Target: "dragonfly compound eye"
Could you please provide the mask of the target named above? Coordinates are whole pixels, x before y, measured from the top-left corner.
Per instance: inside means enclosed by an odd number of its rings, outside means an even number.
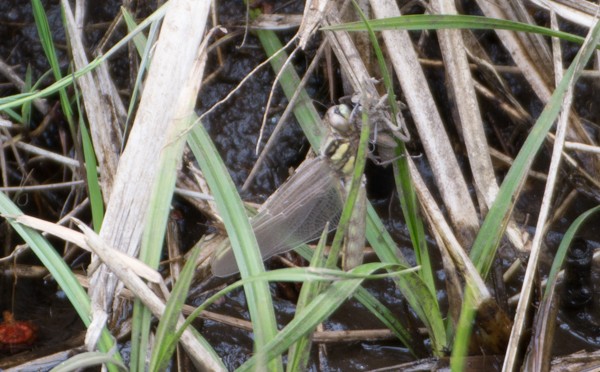
[[[325,116],[326,121],[331,127],[335,132],[342,133],[348,133],[351,129],[351,120],[350,122],[351,111],[350,107],[344,104],[331,107],[327,112]]]

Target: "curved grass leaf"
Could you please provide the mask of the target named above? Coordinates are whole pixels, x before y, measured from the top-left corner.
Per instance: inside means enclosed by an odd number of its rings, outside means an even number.
[[[133,31],[119,41],[103,55],[97,57],[86,66],[80,70],[62,78],[51,85],[39,91],[28,93],[17,94],[9,97],[0,98],[0,113],[10,108],[20,106],[27,102],[35,99],[47,97],[56,93],[72,84],[73,80],[93,70],[124,47],[139,33],[149,26],[155,21],[164,17],[170,3],[167,2],[148,17]]]
[[[128,371],[128,368],[121,361],[114,359],[114,357],[107,353],[93,352],[87,352],[78,354],[70,358],[66,361],[60,364],[51,370],[51,372],[66,372],[83,370],[87,368],[96,367],[107,365],[120,371]]]
[[[196,246],[192,250],[183,268],[167,302],[165,311],[160,320],[156,331],[155,340],[150,363],[149,371],[165,371],[170,363],[172,355],[175,350],[179,337],[172,331],[175,329],[177,321],[188,294],[189,289],[194,275],[197,259],[201,251],[200,246]],[[221,363],[220,358],[208,343],[203,337],[199,337],[199,341],[203,343],[206,349],[212,352],[215,360]],[[225,365],[221,367],[225,370]]]
[[[327,289],[312,300],[304,309],[301,313],[297,313],[295,318],[283,329],[279,333],[272,341],[259,351],[249,360],[240,367],[237,371],[263,370],[264,366],[260,363],[265,360],[270,360],[285,352],[296,340],[311,332],[315,327],[328,317],[342,305],[361,285],[364,279],[350,279],[334,282]],[[374,272],[381,269],[389,266],[388,264],[376,263],[362,264],[346,274],[363,276],[367,277]],[[396,274],[402,275],[402,272]]]
[[[584,42],[584,38],[565,32],[553,30],[545,27],[501,19],[470,15],[428,15],[421,14],[417,15],[405,15],[398,17],[385,18],[368,21],[369,25],[374,31],[391,30],[396,29],[420,31],[425,30],[450,29],[479,29],[484,30],[499,29],[540,34],[546,36],[556,37],[564,40],[581,44]],[[368,30],[363,22],[351,22],[338,25],[321,28],[324,30],[365,31]]]
[[[596,206],[577,217],[573,223],[569,227],[567,231],[564,235],[558,248],[549,274],[547,280],[546,288],[544,294],[545,299],[548,295],[551,288],[555,286],[558,278],[558,274],[561,269],[569,247],[571,244],[576,234],[579,230],[588,220],[592,216],[600,211],[600,206]]]
[[[226,230],[243,278],[264,273],[264,267],[260,251],[240,197],[226,168],[208,134],[202,125],[195,125],[188,136],[188,143],[200,166],[213,195]],[[255,339],[255,348],[259,350],[276,335],[277,329],[268,283],[263,281],[248,283],[244,288],[252,322]],[[278,361],[279,366],[271,365],[272,368],[282,370],[281,361]]]

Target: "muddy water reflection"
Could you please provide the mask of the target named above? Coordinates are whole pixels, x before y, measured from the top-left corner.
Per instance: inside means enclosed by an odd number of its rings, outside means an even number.
[[[37,329],[37,339],[26,348],[22,348],[18,350],[0,350],[0,368],[4,369],[14,365],[18,365],[46,355],[82,345],[85,329],[80,319],[69,302],[65,297],[63,292],[57,289],[55,283],[41,280],[25,279],[20,279],[14,288],[12,278],[2,277],[1,286],[0,306],[2,310],[12,311],[17,321],[30,321]]]

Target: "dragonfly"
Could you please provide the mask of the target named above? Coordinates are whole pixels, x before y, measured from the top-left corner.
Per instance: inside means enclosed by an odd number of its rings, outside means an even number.
[[[273,194],[265,201],[251,221],[251,225],[257,240],[263,261],[275,255],[284,253],[319,237],[328,222],[332,231],[337,226],[344,204],[346,193],[346,186],[350,179],[353,171],[358,141],[358,131],[356,126],[355,111],[345,104],[340,104],[329,109],[322,120],[331,132],[321,148],[319,157],[305,160],[290,178]],[[231,246],[216,253],[211,265],[213,274],[220,277],[232,275],[239,271]]]

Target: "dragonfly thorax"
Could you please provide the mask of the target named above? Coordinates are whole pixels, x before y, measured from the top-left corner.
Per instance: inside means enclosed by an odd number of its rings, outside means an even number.
[[[350,141],[344,138],[336,137],[331,137],[326,143],[322,151],[322,156],[329,161],[331,168],[345,175],[350,175],[354,167],[355,157],[355,150]]]

